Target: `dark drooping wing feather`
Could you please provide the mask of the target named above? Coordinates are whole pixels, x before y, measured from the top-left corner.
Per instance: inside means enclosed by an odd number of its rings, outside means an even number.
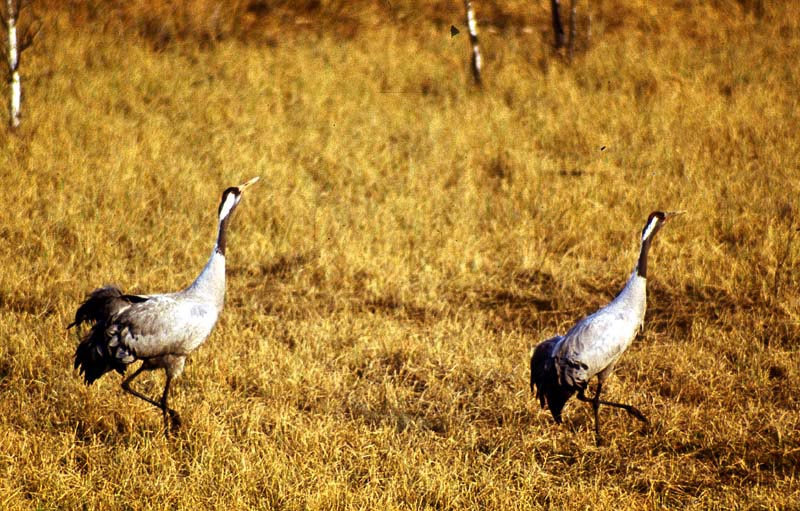
[[[68,327],[79,326],[85,322],[93,324],[88,332],[82,339],[75,353],[74,368],[84,375],[87,384],[91,384],[108,371],[115,370],[124,375],[126,364],[123,360],[126,354],[117,352],[126,349],[118,344],[114,345],[109,345],[109,338],[106,333],[116,317],[133,304],[148,301],[147,297],[123,294],[121,290],[114,286],[105,286],[92,292],[87,299],[76,311],[75,320]]]
[[[106,320],[111,317],[119,313],[122,309],[126,308],[132,303],[137,303],[146,301],[149,297],[133,295],[126,295],[117,287],[112,285],[108,285],[94,290],[78,309],[75,315],[75,319],[67,328],[80,325],[85,322],[94,322]]]
[[[557,336],[540,343],[536,348],[531,358],[531,374],[530,383],[531,391],[535,393],[543,409],[547,404],[556,423],[562,423],[561,413],[565,404],[575,391],[560,385],[557,370],[555,364],[554,351],[557,344],[563,337]]]

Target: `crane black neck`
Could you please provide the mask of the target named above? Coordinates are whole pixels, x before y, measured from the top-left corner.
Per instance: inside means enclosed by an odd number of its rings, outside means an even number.
[[[642,241],[641,246],[640,253],[636,269],[637,275],[643,278],[647,279],[647,260],[652,238],[647,238]]]
[[[223,192],[221,201],[218,210],[219,218],[219,224],[217,242],[215,249],[216,253],[225,256],[227,237],[227,229],[232,215],[238,204],[239,197],[241,192],[237,187],[230,187]]]
[[[227,239],[227,230],[231,216],[230,214],[229,214],[219,222],[219,225],[217,241],[215,249],[216,253],[225,256],[226,247]]]
[[[652,241],[667,219],[664,213],[656,211],[651,213],[642,232],[642,237],[640,254],[636,270],[638,276],[646,279],[647,273],[647,260],[650,247]]]

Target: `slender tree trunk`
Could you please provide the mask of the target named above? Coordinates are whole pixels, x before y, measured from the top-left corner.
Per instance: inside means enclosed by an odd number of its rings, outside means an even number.
[[[568,50],[568,58],[571,63],[573,59],[575,44],[576,34],[577,12],[577,0],[571,0],[570,5],[569,31]]]
[[[481,70],[482,62],[479,48],[476,17],[470,0],[464,0],[470,41],[472,50],[471,69],[473,78],[476,85],[481,86]]]
[[[586,41],[585,48],[587,49],[591,47],[592,31],[592,16],[588,0],[586,6],[586,24],[587,22],[586,29]]]
[[[565,43],[565,37],[564,28],[561,20],[560,7],[560,0],[551,0],[552,21],[555,39],[555,48],[559,49],[563,47]]]
[[[9,76],[10,91],[9,112],[10,112],[9,125],[12,129],[18,128],[20,124],[21,112],[21,81],[18,69],[19,65],[19,51],[17,35],[17,17],[18,13],[17,6],[14,0],[6,0],[6,25],[8,38],[7,43],[7,61]]]

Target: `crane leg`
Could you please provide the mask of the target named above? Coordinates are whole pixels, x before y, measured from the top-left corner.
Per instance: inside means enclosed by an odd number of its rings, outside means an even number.
[[[624,409],[629,413],[642,422],[649,425],[649,421],[645,415],[640,411],[636,408],[631,405],[600,400],[599,403],[605,405]]]
[[[167,407],[167,398],[171,377],[167,374],[167,382],[160,402],[153,399],[137,391],[130,386],[131,382],[140,374],[148,368],[143,364],[132,374],[122,382],[121,386],[124,391],[133,395],[161,409],[164,417],[166,431],[167,435],[170,432],[167,415],[173,420],[173,429],[177,429],[180,425],[180,419],[177,412]]]
[[[649,421],[644,414],[632,405],[601,400],[600,395],[602,388],[602,382],[598,380],[598,384],[596,392],[593,398],[585,397],[584,390],[580,390],[577,396],[579,400],[592,403],[595,419],[595,427],[598,446],[602,443],[602,438],[600,434],[599,419],[598,415],[600,404],[623,409],[636,418],[645,424],[649,425]]]
[[[602,401],[599,399],[602,388],[602,382],[598,381],[598,386],[595,394],[593,398],[589,398],[585,396],[584,389],[580,390],[577,397],[580,401],[589,402],[592,404],[595,422],[596,443],[599,447],[603,442],[600,431],[599,414],[599,408]]]
[[[163,415],[165,427],[165,433],[169,436],[169,432],[177,430],[181,425],[181,421],[178,412],[168,407],[168,397],[169,389],[173,376],[168,372],[167,372],[165,388],[164,389],[160,405]],[[170,419],[172,424],[170,425]]]

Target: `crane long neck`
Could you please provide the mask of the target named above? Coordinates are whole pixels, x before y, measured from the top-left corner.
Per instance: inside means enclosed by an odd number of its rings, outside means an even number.
[[[218,235],[211,256],[201,272],[191,285],[185,291],[186,293],[200,296],[207,299],[212,299],[220,310],[224,304],[225,284],[225,262],[226,232],[230,215],[219,222]]]
[[[636,268],[636,274],[643,278],[647,278],[647,260],[651,242],[651,238],[649,238],[642,241],[641,246],[640,253]]]
[[[219,223],[217,240],[215,247],[215,253],[219,253],[223,256],[225,255],[227,238],[227,230],[231,214],[222,219]]]
[[[636,267],[630,276],[624,287],[611,303],[608,307],[620,307],[625,310],[632,311],[638,311],[637,314],[640,324],[643,319],[646,306],[646,289],[647,281],[646,277],[647,267],[647,258],[650,245],[650,240],[642,242],[639,258]]]

